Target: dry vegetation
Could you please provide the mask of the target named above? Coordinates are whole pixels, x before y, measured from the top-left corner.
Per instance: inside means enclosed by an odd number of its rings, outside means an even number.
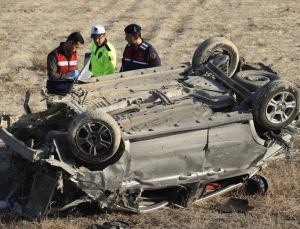
[[[0,5],[1,22],[0,31],[0,113],[20,114],[24,112],[22,107],[26,90],[31,89],[33,102],[43,107],[39,93],[40,88],[45,86],[46,79],[45,60],[47,53],[55,48],[73,31],[81,31],[86,42],[79,51],[79,63],[81,68],[85,52],[89,51],[91,45],[90,28],[97,23],[105,26],[109,40],[117,50],[117,63],[116,70],[120,68],[121,58],[126,42],[124,38],[124,27],[131,23],[137,23],[144,28],[142,35],[156,48],[164,65],[174,63],[190,61],[197,46],[208,37],[221,35],[231,40],[235,44],[246,61],[274,64],[273,68],[283,79],[288,79],[300,87],[299,79],[300,61],[300,25],[299,21],[300,9],[299,2],[294,0],[227,0],[182,0],[140,1],[132,0],[124,1],[118,0],[106,1],[102,0],[92,1],[79,0],[75,2],[70,0],[60,1],[37,1],[1,0]],[[94,212],[78,211],[46,217],[41,226],[32,221],[19,218],[5,210],[0,217],[0,228],[95,228],[105,220],[116,219],[134,223],[132,228],[296,228],[300,228],[300,191],[299,187],[300,173],[300,157],[296,156],[290,161],[284,160],[273,162],[261,173],[269,177],[273,185],[269,193],[264,196],[245,196],[243,188],[203,203],[193,205],[187,209],[169,209],[145,215],[130,215],[122,213],[104,214],[93,208]],[[239,213],[225,214],[216,211],[215,206],[226,201],[232,196],[249,199],[249,205],[255,206],[254,210],[246,214]],[[5,197],[2,184],[0,179],[1,198]],[[295,148],[300,148],[299,143]],[[0,148],[0,153],[5,152]]]
[[[137,23],[143,27],[142,35],[157,49],[163,65],[181,62],[190,61],[197,46],[206,39],[212,36],[223,36],[231,40],[235,44],[246,61],[262,62],[268,65],[274,63],[274,69],[281,77],[290,79],[298,86],[297,76],[299,72],[300,48],[300,23],[297,21],[299,17],[299,4],[293,0],[282,1],[278,0],[251,0],[247,1],[233,0],[226,1],[222,0],[171,0],[151,1],[147,0],[139,1],[134,0],[124,1],[119,0],[107,1],[102,0],[94,1],[77,0],[75,5],[71,0],[48,2],[40,0],[33,1],[3,0],[0,4],[1,23],[0,32],[0,94],[2,101],[0,108],[0,113],[19,114],[23,112],[22,103],[24,92],[16,83],[26,86],[25,90],[30,89],[37,92],[46,84],[46,56],[49,51],[57,47],[61,41],[65,41],[67,36],[74,31],[81,31],[86,42],[79,51],[79,68],[82,67],[85,52],[89,52],[92,40],[90,38],[90,28],[97,23],[105,26],[108,39],[115,47],[117,51],[117,63],[116,70],[120,69],[121,58],[126,42],[124,38],[124,27],[131,23]],[[8,67],[10,63],[20,71],[11,73]],[[32,99],[41,100],[39,93]]]
[[[39,70],[47,70],[47,56],[48,54],[51,50],[45,46],[39,46],[37,49],[37,50],[30,59],[30,60],[32,63],[33,68]]]
[[[17,76],[18,70],[12,63],[9,63],[6,69],[6,74],[4,74],[4,77],[5,81],[12,81],[16,80],[15,78],[16,74]]]

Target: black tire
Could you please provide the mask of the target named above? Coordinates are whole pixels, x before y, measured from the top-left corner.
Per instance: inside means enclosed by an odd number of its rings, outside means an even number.
[[[262,176],[256,175],[254,175],[247,181],[246,185],[246,189],[251,195],[258,194],[262,195],[266,193],[268,189],[268,187],[266,187],[265,179],[262,178]]]
[[[277,130],[285,127],[289,125],[297,116],[299,112],[299,91],[297,87],[288,81],[282,80],[276,80],[268,83],[255,93],[252,104],[252,112],[255,120],[263,127],[270,130]]]
[[[232,42],[225,38],[221,37],[213,37],[211,38],[206,40],[198,46],[193,56],[192,63],[194,67],[198,67],[202,64],[204,64],[208,62],[211,58],[219,54],[224,54],[229,56],[228,78],[229,77],[231,77],[235,72],[239,62],[239,56],[238,51],[236,47]]]
[[[121,134],[119,126],[116,122],[111,116],[104,112],[98,111],[90,111],[83,113],[74,118],[70,125],[68,132],[68,143],[71,148],[74,155],[81,160],[88,163],[100,163],[105,161],[112,157],[117,151],[120,143],[121,138]]]
[[[271,186],[271,182],[270,181],[267,177],[260,175],[259,176],[262,180],[264,182],[265,188],[265,193],[266,193],[270,190]]]
[[[273,80],[277,80],[281,78],[277,75],[276,74],[264,71],[252,70],[245,70],[247,71],[242,71],[235,74],[234,75],[232,78],[233,80],[250,91],[253,92],[255,92],[264,86],[264,85]]]

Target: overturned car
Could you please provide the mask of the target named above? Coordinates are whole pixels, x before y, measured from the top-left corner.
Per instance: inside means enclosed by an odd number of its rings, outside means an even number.
[[[6,200],[11,209],[15,205],[23,209],[17,211],[40,222],[47,211],[62,210],[75,206],[81,203],[95,201],[101,207],[136,213],[144,213],[168,206],[186,207],[196,202],[206,200],[239,187],[251,180],[251,188],[257,192],[266,192],[269,182],[264,178],[250,179],[260,170],[273,160],[284,157],[290,158],[294,140],[298,135],[299,91],[292,83],[280,79],[272,69],[260,63],[256,64],[247,63],[240,57],[234,44],[222,37],[213,37],[203,42],[195,51],[192,62],[118,73],[101,77],[87,77],[89,60],[85,65],[68,94],[64,98],[43,93],[51,107],[45,111],[16,117],[3,115],[1,119],[0,138],[18,153],[14,158],[14,167],[20,177],[14,181],[16,185]]]

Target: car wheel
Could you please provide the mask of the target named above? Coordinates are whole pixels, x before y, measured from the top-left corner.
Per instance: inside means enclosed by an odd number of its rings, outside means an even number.
[[[255,120],[263,127],[267,129],[274,130],[280,129],[285,127],[289,125],[297,116],[299,112],[299,91],[296,86],[289,82],[284,80],[276,80],[268,83],[255,93],[252,104],[252,112]]]
[[[84,113],[83,113],[74,118],[70,125],[68,132],[68,143],[71,148],[74,155],[81,160],[90,163],[100,163],[105,161],[112,157],[117,151],[120,143],[121,137],[120,129],[117,123],[111,116],[106,113],[99,111],[89,111]]]
[[[268,192],[271,186],[271,182],[270,181],[267,177],[260,175],[259,175],[262,180],[263,180],[265,187],[265,193]]]
[[[246,70],[248,71],[242,71],[235,74],[234,75],[232,78],[233,80],[250,91],[253,92],[254,92],[258,90],[264,86],[264,85],[273,80],[277,80],[281,78],[280,77],[273,73],[268,72],[264,71],[250,70]]]
[[[238,51],[236,47],[232,42],[225,38],[221,37],[213,37],[211,38],[206,40],[198,46],[193,56],[192,63],[194,67],[198,67],[202,64],[204,64],[214,57],[221,54],[229,56],[229,62],[227,67],[228,71],[227,72],[227,76],[230,77],[234,74],[238,65],[239,60],[239,56]]]
[[[246,189],[251,195],[256,194],[260,194],[260,195],[264,194],[269,190],[270,184],[269,180],[266,177],[258,175],[253,175],[248,181],[246,185]]]

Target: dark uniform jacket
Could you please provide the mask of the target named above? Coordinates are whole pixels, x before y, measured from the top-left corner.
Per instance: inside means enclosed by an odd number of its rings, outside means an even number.
[[[132,45],[128,44],[125,49],[123,55],[122,71],[127,71],[152,67],[161,66],[161,61],[156,51],[153,47],[152,45],[147,42],[143,41],[139,47],[138,50],[134,50],[134,48]]]

